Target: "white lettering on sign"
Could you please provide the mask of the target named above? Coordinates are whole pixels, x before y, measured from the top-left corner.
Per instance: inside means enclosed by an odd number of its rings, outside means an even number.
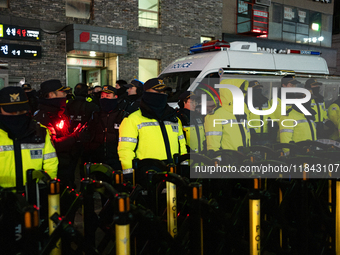
[[[120,46],[123,46],[123,37],[119,36],[116,36],[104,34],[91,34],[91,42],[93,42],[99,44],[108,44]]]
[[[306,12],[304,11],[299,10],[298,13],[299,18],[299,22],[304,23],[305,21],[306,16]]]
[[[253,14],[255,15],[253,16],[265,17],[263,18],[268,18],[268,13],[263,11],[254,10]]]
[[[294,12],[293,12],[292,8],[288,7],[284,7],[284,18],[287,19],[292,20],[295,16]]]
[[[187,68],[188,68],[194,63],[192,62],[186,62],[188,63],[184,63],[174,64],[171,69]]]

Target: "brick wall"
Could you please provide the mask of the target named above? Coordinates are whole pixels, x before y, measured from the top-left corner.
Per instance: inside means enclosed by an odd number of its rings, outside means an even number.
[[[69,24],[84,24],[92,26],[129,30],[128,39],[128,53],[119,57],[119,63],[120,79],[131,80],[134,76],[138,76],[138,58],[151,58],[160,60],[160,71],[178,57],[187,55],[189,46],[199,42],[200,35],[221,38],[222,10],[222,0],[214,1],[206,1],[196,0],[190,1],[160,0],[160,28],[144,28],[138,26],[138,0],[111,1],[103,0],[94,0],[94,20],[65,17],[65,0],[10,0],[10,9],[0,8],[0,23],[29,26],[43,29],[41,42],[29,42],[28,44],[42,46],[42,59],[36,60],[19,60],[7,59],[9,66],[9,75],[14,76],[23,76],[34,86],[49,78],[60,78],[65,85],[66,79],[66,66],[65,33],[60,29]],[[11,41],[10,43],[26,44],[26,42]],[[0,40],[5,43],[10,41]]]

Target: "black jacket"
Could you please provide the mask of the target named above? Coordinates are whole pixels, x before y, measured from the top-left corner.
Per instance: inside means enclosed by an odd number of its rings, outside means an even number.
[[[123,98],[119,101],[119,106],[118,104],[119,110],[123,112],[123,118],[128,116],[140,108],[141,97],[138,95],[130,95],[132,96],[127,96]]]
[[[92,142],[85,145],[85,156],[88,161],[94,163],[104,163],[110,165],[113,169],[120,170],[121,168],[117,151],[119,135],[119,129],[122,119],[122,113],[118,108],[108,113],[103,111],[93,113],[93,120],[89,124],[88,128],[93,136]]]
[[[75,96],[74,100],[67,104],[66,109],[66,115],[68,116],[70,120],[70,124],[71,132],[76,128],[78,124],[84,125],[85,123],[89,121],[92,116],[93,112],[99,111],[99,106],[92,102],[90,102],[86,101],[86,97],[82,96]]]
[[[69,120],[67,116],[63,112],[61,109],[53,106],[40,104],[38,107],[38,110],[33,118],[38,122],[45,126],[49,129],[51,136],[51,140],[54,144],[59,161],[58,170],[58,176],[65,185],[71,185],[74,181],[74,173],[76,165],[78,160],[77,156],[76,143],[76,138],[75,134],[69,132]]]

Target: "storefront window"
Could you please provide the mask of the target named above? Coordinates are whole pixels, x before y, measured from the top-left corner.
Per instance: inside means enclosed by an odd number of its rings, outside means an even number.
[[[139,26],[144,27],[158,28],[159,24],[159,1],[157,0],[140,0],[138,1],[139,7],[139,17],[138,15],[139,22]]]
[[[0,7],[3,8],[8,8],[8,0],[0,0]]]
[[[269,39],[286,41],[317,46],[331,47],[332,19],[332,15],[328,15],[303,9],[283,5],[275,3],[273,3],[271,9],[272,15],[269,24],[269,32],[268,37]]]
[[[90,19],[91,17],[91,12],[93,1],[94,0],[66,0],[66,16],[69,17],[79,18]]]
[[[143,82],[145,82],[149,79],[157,77],[159,73],[159,60],[155,59],[144,59],[140,58],[139,61],[139,75],[138,79]]]

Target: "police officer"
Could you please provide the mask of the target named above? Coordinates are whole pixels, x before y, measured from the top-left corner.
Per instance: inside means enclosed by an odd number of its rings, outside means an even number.
[[[250,134],[247,123],[247,115],[233,115],[233,99],[232,94],[229,89],[225,88],[220,88],[219,92],[222,105],[215,109],[213,113],[208,114],[205,118],[204,124],[207,144],[207,150],[217,151],[221,149],[238,150],[239,146],[248,147],[250,144]],[[240,79],[225,79],[221,81],[221,84],[230,84],[238,87],[244,90],[248,87],[248,81]]]
[[[143,93],[143,83],[137,80],[132,80],[129,84],[125,84],[124,86],[127,90],[127,96],[123,97],[124,98],[119,99],[119,108],[123,113],[123,117],[127,117],[130,114],[139,109],[140,105],[141,97]]]
[[[124,86],[128,83],[126,81],[121,79],[122,80],[118,80],[117,79],[115,88],[117,89],[117,93],[118,99],[122,98],[128,95],[126,93],[127,88]]]
[[[281,88],[290,87],[295,87],[302,83],[297,80],[296,80],[294,75],[285,75],[281,80]],[[276,119],[280,119],[281,117],[281,90],[279,90],[278,95],[278,104],[276,109],[273,115],[275,118]],[[287,104],[286,108],[287,110],[292,106],[288,105]],[[288,94],[287,96],[289,96]]]
[[[94,86],[92,90],[91,95],[92,102],[93,102],[99,106],[100,104],[99,105],[99,100],[101,96],[102,87],[98,85],[96,86]]]
[[[280,143],[289,143],[292,141],[296,143],[297,142],[309,140],[313,141],[317,140],[317,136],[316,127],[314,121],[315,112],[311,107],[311,101],[306,102],[302,105],[313,115],[304,115],[300,109],[295,105],[288,109],[286,114],[280,118],[280,123],[279,127],[280,131]],[[301,98],[304,96],[300,93],[294,93],[294,98]],[[288,153],[289,149],[284,149],[285,153]]]
[[[264,145],[268,143],[276,141],[276,133],[272,132],[272,128],[274,125],[273,119],[276,117],[272,114],[268,115],[257,115],[249,111],[249,121],[250,121],[249,125],[251,132],[251,145]],[[258,110],[269,110],[272,106],[272,102],[266,97],[262,94],[263,85],[260,84],[257,80],[249,81],[249,89],[251,87],[253,92],[252,99],[253,107]],[[248,92],[244,102],[248,102],[248,96],[249,90],[248,88]]]
[[[89,124],[89,129],[91,133],[94,137],[90,143],[85,145],[86,149],[84,156],[84,160],[86,160],[90,162],[103,163],[110,165],[113,169],[117,170],[121,170],[121,166],[118,155],[117,150],[118,144],[119,130],[120,124],[122,120],[122,112],[118,108],[118,101],[116,93],[118,91],[110,85],[104,85],[101,93],[101,97],[100,102],[101,108],[100,112],[95,112],[93,116],[93,120]]]
[[[75,86],[74,91],[75,97],[73,101],[67,104],[66,108],[66,112],[70,119],[70,125],[71,131],[75,129],[79,124],[83,125],[87,122],[89,121],[92,116],[93,112],[98,111],[99,111],[99,106],[92,102],[88,102],[87,100],[88,94],[88,88],[86,84],[82,83],[79,83]]]
[[[26,180],[26,172],[28,169],[43,170],[48,173],[51,178],[57,178],[58,159],[47,130],[32,119],[29,113],[30,109],[28,100],[23,89],[19,87],[14,87],[10,86],[0,90],[0,162],[0,186],[5,187],[16,187],[18,191],[23,191]]]
[[[328,114],[329,118],[333,124],[334,126],[332,134],[328,137],[333,140],[338,140],[340,136],[340,89],[339,91],[339,97],[329,106],[328,110]]]
[[[186,139],[187,149],[189,151],[196,152],[200,153],[200,152],[204,151],[205,138],[204,125],[204,121],[203,117],[199,113],[195,111],[196,106],[195,95],[191,91],[186,91],[179,96],[179,100],[178,104],[180,108],[177,112],[177,117],[181,120],[183,127],[183,133]]]
[[[38,110],[34,117],[35,120],[48,128],[58,156],[59,161],[58,172],[58,177],[61,181],[61,185],[73,187],[75,178],[75,170],[78,160],[76,156],[75,145],[77,141],[83,140],[86,134],[83,129],[78,129],[72,132],[70,130],[69,118],[64,113],[66,106],[66,96],[65,87],[61,84],[60,80],[52,79],[41,83],[40,88],[40,94]]]
[[[318,139],[322,138],[326,138],[325,127],[327,121],[330,121],[328,120],[327,111],[325,105],[324,98],[320,93],[320,88],[322,84],[322,83],[317,81],[317,79],[313,78],[309,78],[305,83],[305,88],[309,90],[310,91],[312,95],[311,106],[312,108],[315,112],[315,121],[317,129],[317,133]]]
[[[148,158],[163,160],[169,163],[173,162],[173,154],[178,153],[183,154],[187,153],[186,146],[181,124],[179,120],[176,116],[176,111],[167,104],[167,96],[166,92],[172,89],[164,84],[163,80],[157,78],[153,78],[144,83],[144,93],[141,100],[140,109],[131,114],[123,120],[119,130],[119,137],[118,152],[124,174],[132,174],[132,160],[135,158],[143,159]]]
[[[32,115],[37,110],[38,106],[38,95],[36,90],[32,89],[31,85],[27,83],[26,83],[22,85],[23,90],[24,90],[29,101],[29,103]]]

